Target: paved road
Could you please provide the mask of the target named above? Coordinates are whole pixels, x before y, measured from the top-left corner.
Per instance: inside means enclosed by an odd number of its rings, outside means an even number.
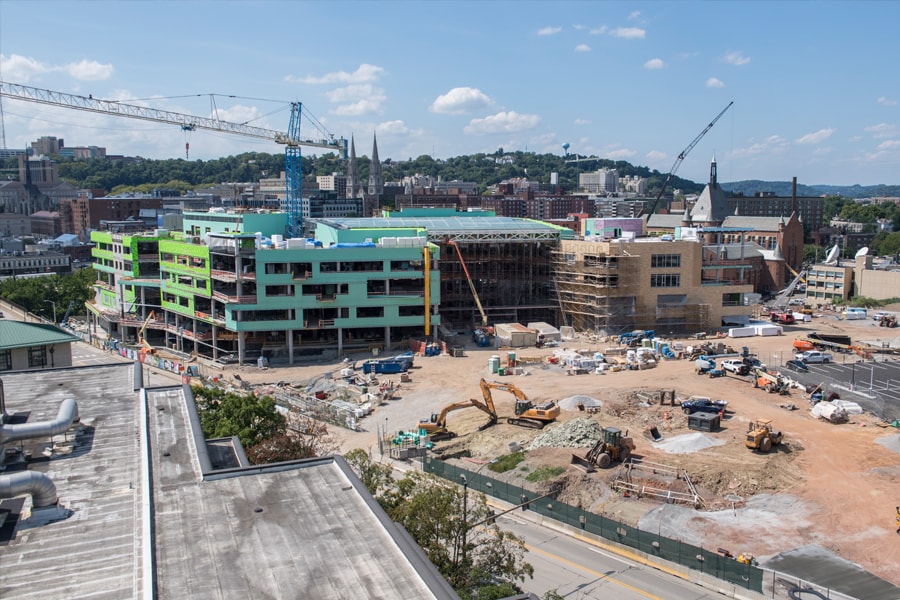
[[[514,512],[497,519],[501,528],[523,538],[529,551],[525,559],[534,566],[534,578],[522,584],[523,589],[540,597],[549,590],[554,590],[565,598],[614,598],[618,600],[696,600],[720,598],[719,594],[684,580],[681,577],[628,561],[593,545],[587,541],[554,531],[532,522]]]

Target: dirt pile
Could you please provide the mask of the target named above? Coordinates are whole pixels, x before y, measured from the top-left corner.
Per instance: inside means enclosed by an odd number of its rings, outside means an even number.
[[[525,448],[530,451],[542,447],[577,448],[592,447],[602,435],[602,429],[599,423],[589,418],[576,418],[563,423],[554,424],[547,427],[530,442]]]

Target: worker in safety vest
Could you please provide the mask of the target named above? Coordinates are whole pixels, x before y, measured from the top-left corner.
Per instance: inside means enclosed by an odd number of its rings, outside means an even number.
[[[900,534],[900,506],[896,507],[896,517],[897,533]]]

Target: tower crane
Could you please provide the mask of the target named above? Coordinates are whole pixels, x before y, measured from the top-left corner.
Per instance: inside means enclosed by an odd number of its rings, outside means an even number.
[[[694,139],[677,157],[672,166],[661,188],[647,214],[653,214],[660,200],[664,194],[670,182],[673,178],[680,165],[689,152],[693,149],[706,134],[735,102],[731,101]]]
[[[288,217],[287,230],[288,237],[296,237],[302,234],[301,189],[301,174],[302,168],[300,147],[304,146],[328,149],[337,152],[341,159],[346,159],[348,146],[346,138],[338,138],[326,132],[327,137],[319,139],[300,139],[300,122],[303,105],[299,102],[291,102],[291,116],[287,133],[243,124],[232,123],[215,118],[201,117],[118,102],[70,94],[0,81],[0,96],[9,98],[107,115],[125,117],[178,126],[185,132],[200,129],[233,134],[268,140],[285,145],[286,208]]]

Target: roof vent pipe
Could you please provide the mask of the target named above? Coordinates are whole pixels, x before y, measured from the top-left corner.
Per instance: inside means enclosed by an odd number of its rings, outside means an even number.
[[[11,474],[0,476],[0,498],[12,498],[27,494],[32,496],[32,503],[34,508],[43,508],[55,505],[58,500],[55,483],[44,473],[33,471],[22,471]]]
[[[78,417],[78,411],[75,399],[69,398],[62,401],[56,420],[19,424],[8,424],[0,425],[0,445],[8,442],[45,437],[50,437],[65,432]]]

